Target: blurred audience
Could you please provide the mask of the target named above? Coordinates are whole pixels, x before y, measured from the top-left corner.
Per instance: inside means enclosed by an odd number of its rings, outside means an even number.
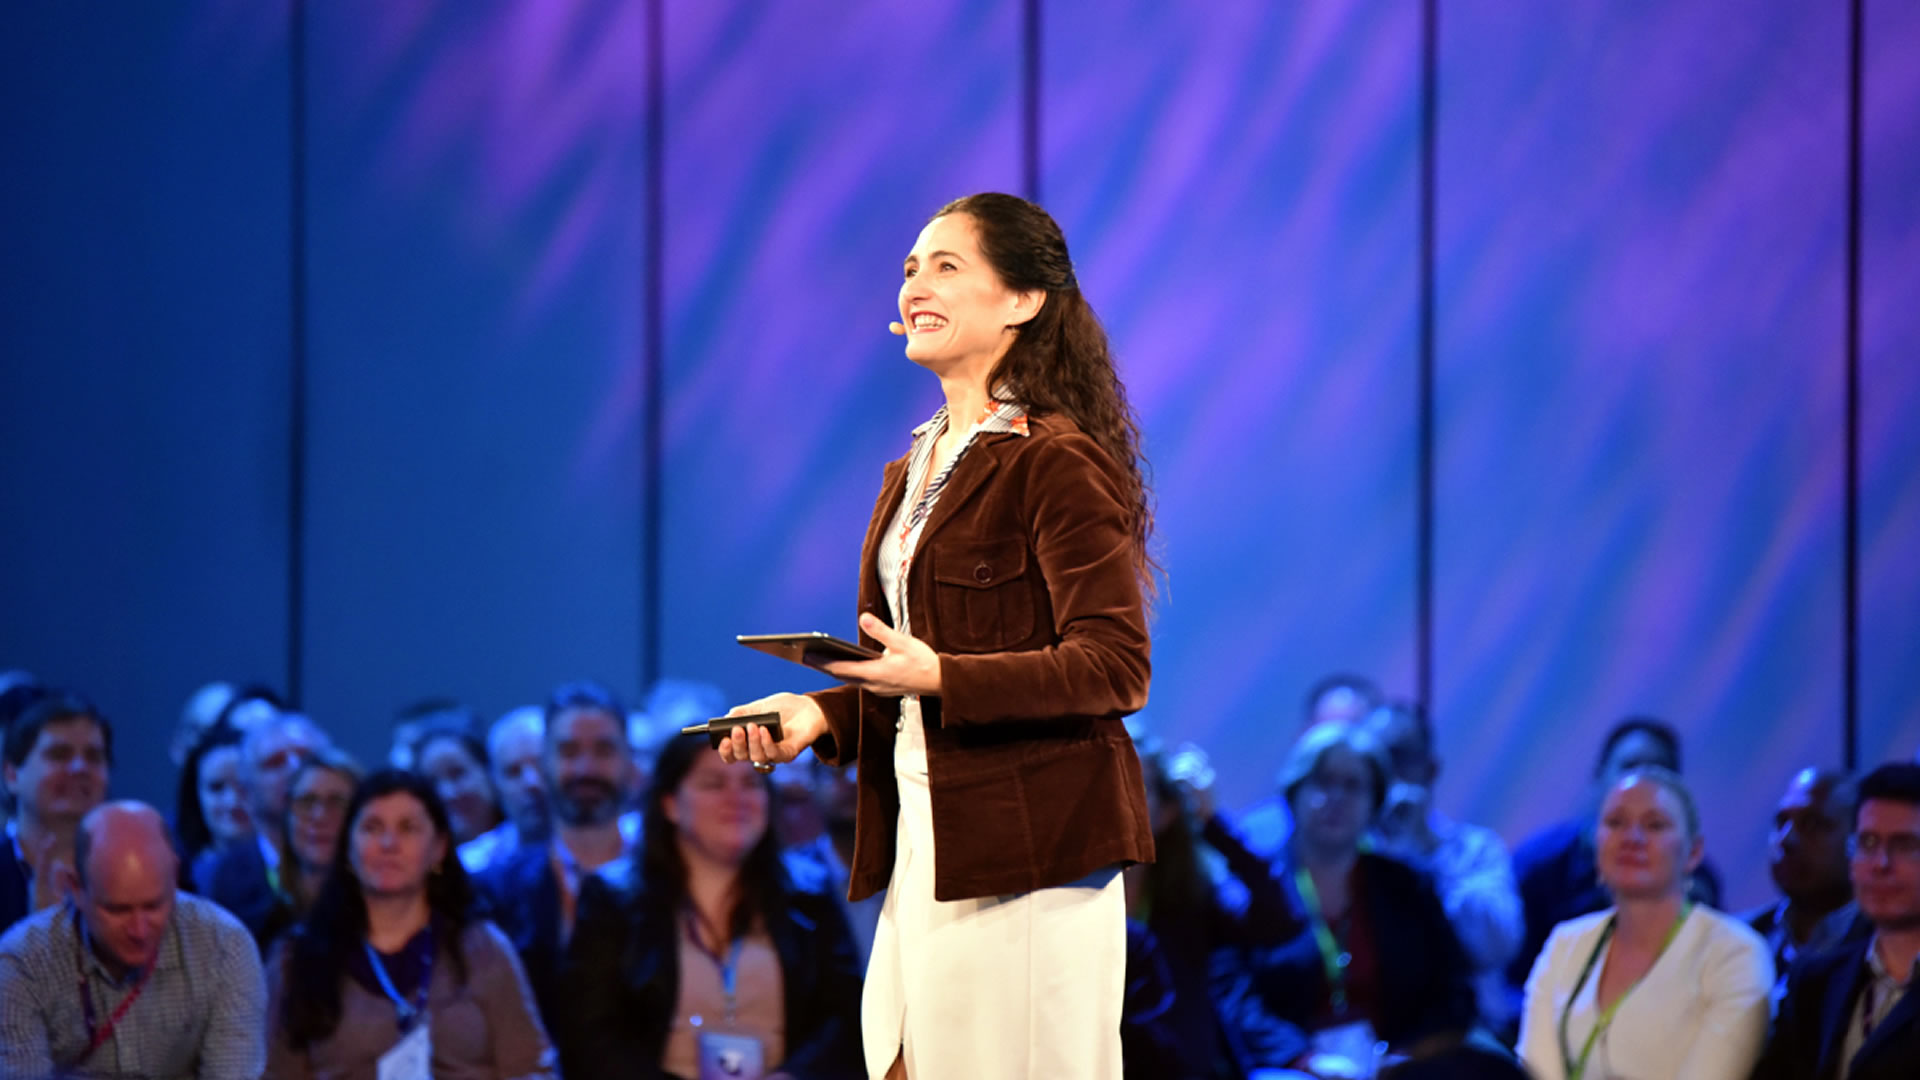
[[[621,824],[633,767],[626,735],[626,711],[611,690],[595,682],[565,683],[554,690],[545,708],[545,770],[548,800],[555,818],[551,840],[526,842],[474,877],[483,912],[503,929],[526,965],[528,979],[550,1028],[558,1025],[560,1002],[559,971],[574,923],[576,905],[584,879],[629,851],[635,840]]]
[[[524,842],[541,843],[550,837],[551,821],[543,770],[545,715],[542,705],[519,706],[502,715],[492,726],[487,735],[487,755],[493,784],[499,796],[504,818],[496,827],[459,846],[459,856],[470,873],[477,873]]]
[[[1770,874],[1783,899],[1742,917],[1770,944],[1776,970],[1776,998],[1784,991],[1786,975],[1799,955],[1824,951],[1872,931],[1853,902],[1847,843],[1855,812],[1856,786],[1839,772],[1809,768],[1796,773],[1777,807],[1769,840]]]
[[[196,892],[220,904],[246,924],[264,946],[274,928],[274,910],[284,903],[285,832],[277,824],[285,819],[290,781],[303,763],[332,745],[326,735],[302,715],[278,712],[253,722],[241,744],[242,779],[248,795],[248,815],[257,825],[250,835],[202,852],[191,871]]]
[[[1920,992],[1914,988],[1913,975],[1920,949],[1920,763],[1896,763],[1880,766],[1862,779],[1858,787],[1858,806],[1847,846],[1853,894],[1871,933],[1821,952],[1804,952],[1791,971],[1771,1038],[1753,1080],[1908,1080],[1920,1073]]]
[[[463,710],[439,714],[422,722],[411,755],[415,770],[434,781],[451,818],[456,844],[468,843],[503,823],[504,817],[490,774],[489,756],[476,714]]]
[[[203,853],[249,840],[255,826],[247,806],[247,794],[242,777],[242,732],[226,725],[214,725],[204,730],[181,764],[176,793],[175,832],[179,845],[179,855],[184,868],[183,884],[191,884],[191,869]]]
[[[1628,772],[1652,765],[1681,774],[1681,744],[1677,730],[1664,722],[1650,717],[1629,717],[1615,724],[1603,740],[1586,811],[1570,820],[1550,826],[1521,843],[1513,853],[1513,867],[1527,927],[1520,949],[1508,965],[1507,978],[1513,1000],[1517,1001],[1534,962],[1552,930],[1563,922],[1608,908],[1613,900],[1598,878],[1594,836],[1599,800]],[[1716,907],[1720,905],[1721,880],[1709,861],[1701,861],[1687,881],[1691,898]]]
[[[169,758],[176,768],[184,767],[190,753],[215,724],[237,693],[237,688],[230,682],[216,681],[205,684],[194,691],[183,707],[169,744]]]
[[[1387,1053],[1412,1056],[1432,1046],[1455,1043],[1474,1026],[1476,1014],[1471,965],[1452,928],[1439,896],[1424,871],[1389,855],[1368,850],[1368,833],[1385,803],[1391,774],[1383,749],[1367,730],[1351,723],[1323,722],[1312,727],[1296,742],[1281,774],[1282,787],[1296,825],[1277,867],[1303,929],[1283,945],[1256,953],[1253,982],[1270,1013],[1307,1031],[1312,1046],[1299,1065],[1316,1074],[1371,1075],[1382,1045]]]
[[[70,691],[48,690],[12,719],[5,732],[3,780],[15,809],[7,827],[9,843],[0,852],[0,933],[30,915],[61,902],[64,872],[75,867],[75,839],[82,820],[105,800],[112,760],[113,728],[105,716],[87,699]]]
[[[510,945],[498,930],[473,916],[470,884],[453,846],[450,817],[432,782],[411,772],[386,768],[368,778],[348,805],[328,875],[309,915],[285,945],[276,949],[268,972],[270,1032],[266,1078],[342,1078],[384,1080],[388,1077],[557,1078],[554,1052],[537,1016],[522,972]]]
[[[1744,922],[1689,899],[1688,880],[1705,855],[1700,818],[1692,796],[1677,773],[1655,764],[1625,771],[1607,787],[1596,833],[1599,878],[1614,903],[1609,909],[1575,918],[1554,928],[1527,981],[1519,1047],[1522,1059],[1539,1080],[1575,1080],[1580,1077],[1614,1076],[1648,1080],[1742,1080],[1754,1066],[1766,1035],[1773,968],[1767,944]]]
[[[1506,845],[1490,829],[1449,820],[1433,807],[1434,786],[1441,769],[1425,710],[1407,702],[1376,707],[1361,723],[1384,750],[1392,773],[1387,799],[1374,829],[1377,848],[1426,868],[1433,877],[1449,919],[1471,963],[1480,1021],[1493,1030],[1505,1030],[1517,1019],[1517,1010],[1507,990],[1505,970],[1521,943],[1525,923]]]
[[[73,902],[43,909],[0,938],[0,1076],[25,1080],[69,1076],[217,1080],[256,1080],[264,1061],[264,991],[260,963],[248,933],[216,905],[177,891],[178,867],[164,819],[145,804],[122,802],[98,806],[77,826],[72,869],[63,869]]]
[[[1383,703],[1384,695],[1372,679],[1352,673],[1336,673],[1321,678],[1308,691],[1303,701],[1299,731],[1303,732],[1320,724],[1342,725],[1357,722]],[[1283,793],[1277,793],[1247,809],[1237,819],[1236,832],[1250,851],[1269,859],[1278,858],[1287,844],[1293,825],[1289,804]]]
[[[800,760],[779,769],[774,776],[778,799],[778,838],[791,863],[796,860],[812,863],[820,877],[822,890],[838,899],[852,933],[861,972],[866,970],[886,893],[884,889],[859,901],[847,901],[853,855],[855,812],[858,791],[854,766],[832,767],[810,754]]]
[[[771,824],[771,781],[752,770],[724,764],[703,739],[669,739],[655,761],[645,813],[643,849],[587,880],[580,895],[579,918],[568,955],[569,1024],[559,1035],[569,1080],[639,1076],[700,1078],[717,1075],[710,1061],[732,1055],[745,1075],[821,1080],[862,1076],[858,1014],[861,979],[849,930],[833,897],[796,887],[781,860]]]
[[[354,760],[337,750],[324,749],[302,762],[290,781],[285,813],[273,826],[280,831],[280,843],[287,856],[276,907],[257,936],[265,946],[308,914],[330,873],[346,815],[361,780],[361,770]]]
[[[31,704],[45,694],[46,690],[34,676],[26,671],[16,669],[0,672],[0,743],[4,742],[5,735],[13,720]],[[10,794],[0,785],[0,825],[10,822],[12,814],[12,799]]]
[[[1254,1077],[1290,1065],[1308,1047],[1301,1029],[1270,1014],[1254,991],[1246,959],[1250,948],[1279,945],[1303,928],[1268,864],[1244,849],[1214,812],[1211,794],[1212,769],[1203,752],[1191,743],[1168,749],[1154,737],[1136,737],[1156,845],[1156,862],[1127,868],[1125,882],[1129,923],[1128,994],[1122,1029],[1127,1077],[1189,1080]]]

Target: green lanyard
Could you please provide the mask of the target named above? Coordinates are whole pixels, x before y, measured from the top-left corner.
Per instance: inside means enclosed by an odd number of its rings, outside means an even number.
[[[1618,1009],[1641,980],[1637,979],[1610,1005],[1601,1012],[1576,1061],[1568,1053],[1567,1027],[1573,1004],[1596,966],[1600,955],[1609,942],[1615,930],[1617,916],[1609,918],[1598,941],[1582,969],[1566,1006],[1559,1017],[1558,1034],[1567,1080],[1580,1080],[1598,1039],[1609,1029]],[[1654,958],[1655,965],[1677,936],[1692,910],[1691,901],[1683,904],[1678,917],[1666,936]]]
[[[1317,893],[1310,874],[1304,867],[1297,867],[1293,873],[1297,891],[1306,905],[1308,918],[1321,956],[1330,992],[1331,1002],[1336,1015],[1345,1015],[1348,1006],[1347,975],[1352,959],[1351,954],[1341,949],[1323,913]]]

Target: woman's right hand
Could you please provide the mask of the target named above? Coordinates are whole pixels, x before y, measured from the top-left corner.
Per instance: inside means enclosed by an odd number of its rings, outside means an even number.
[[[723,761],[774,765],[792,762],[829,728],[824,714],[813,698],[791,693],[778,693],[734,708],[726,715],[730,717],[760,713],[775,712],[779,713],[782,738],[775,742],[764,725],[756,724],[735,728],[721,744],[719,751]]]

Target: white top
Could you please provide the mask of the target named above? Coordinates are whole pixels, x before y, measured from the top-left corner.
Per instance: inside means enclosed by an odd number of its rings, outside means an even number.
[[[1628,1078],[1635,1080],[1746,1080],[1761,1052],[1769,1021],[1769,994],[1775,977],[1767,943],[1742,921],[1697,904],[1663,955],[1618,1005],[1610,1029],[1597,1039],[1581,1080]],[[1521,1058],[1538,1080],[1568,1080],[1568,1061],[1577,1058],[1598,1021],[1597,988],[1610,948],[1599,943],[1614,913],[1611,909],[1562,923],[1553,930],[1527,981],[1519,1046]],[[1601,951],[1585,981],[1575,986],[1597,946]]]

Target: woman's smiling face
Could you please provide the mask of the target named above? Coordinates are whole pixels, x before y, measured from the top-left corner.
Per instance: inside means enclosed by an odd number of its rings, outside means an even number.
[[[906,356],[922,366],[941,370],[964,360],[995,360],[1013,339],[1014,327],[1032,318],[1045,294],[1015,292],[1006,286],[981,249],[977,225],[971,214],[955,213],[936,218],[924,227],[904,264],[904,279],[897,298],[902,322],[906,328]]]

